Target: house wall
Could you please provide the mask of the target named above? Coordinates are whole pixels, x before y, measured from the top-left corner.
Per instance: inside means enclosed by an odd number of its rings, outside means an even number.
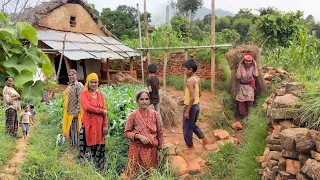
[[[77,4],[66,4],[54,10],[45,17],[39,20],[37,24],[40,26],[46,27],[51,29],[58,30],[74,32],[81,33],[88,33],[106,36],[103,32],[92,18],[90,15],[81,5]],[[72,16],[76,17],[76,27],[71,27],[70,24],[70,17]]]
[[[100,79],[101,77],[101,72],[100,74],[101,64],[101,60],[97,60],[92,59],[88,60],[85,60],[86,68],[87,75],[94,72],[95,73],[97,74]]]

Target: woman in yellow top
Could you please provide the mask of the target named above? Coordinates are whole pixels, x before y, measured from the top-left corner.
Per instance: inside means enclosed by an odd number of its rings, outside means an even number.
[[[189,59],[183,63],[184,72],[189,79],[187,81],[187,86],[185,89],[185,96],[184,100],[185,108],[183,116],[183,131],[184,137],[186,144],[189,149],[194,149],[192,136],[194,132],[198,137],[200,139],[202,139],[203,145],[206,145],[208,142],[203,133],[197,125],[195,124],[198,118],[200,110],[199,102],[200,100],[201,92],[200,79],[196,74],[197,68],[198,68],[197,64],[194,59]]]
[[[64,102],[63,124],[62,125],[63,129],[63,133],[66,138],[70,138],[71,147],[72,146],[74,146],[78,144],[79,134],[80,132],[82,115],[83,113],[80,106],[80,94],[84,88],[84,87],[81,83],[77,81],[77,74],[76,70],[72,69],[71,69],[69,73],[69,84],[65,91]]]
[[[14,80],[14,78],[9,76],[5,78],[6,85],[3,90],[3,96],[5,101],[5,105],[6,113],[5,111],[6,117],[6,133],[10,135],[15,137],[17,135],[18,125],[17,111],[21,110],[20,109],[20,96],[18,92],[13,88]]]

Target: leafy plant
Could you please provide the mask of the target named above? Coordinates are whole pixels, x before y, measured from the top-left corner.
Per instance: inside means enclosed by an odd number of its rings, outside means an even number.
[[[41,98],[44,87],[45,89],[45,84],[39,80],[34,82],[33,78],[37,71],[37,67],[41,69],[48,78],[54,71],[49,60],[48,56],[44,54],[41,50],[37,48],[38,40],[36,34],[36,30],[29,24],[25,22],[18,22],[14,27],[12,24],[1,12],[0,15],[0,20],[4,23],[0,23],[0,76],[2,80],[4,77],[9,75],[14,77],[16,88],[22,90],[22,96],[25,97]],[[3,81],[0,81],[0,86],[4,86]]]

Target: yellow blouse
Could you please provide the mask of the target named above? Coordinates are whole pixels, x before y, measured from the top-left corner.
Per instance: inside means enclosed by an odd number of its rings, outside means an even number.
[[[194,95],[195,99],[193,103],[194,104],[198,104],[200,100],[200,91],[198,79],[194,77],[190,77],[193,78],[196,82],[196,83],[194,91]],[[188,87],[186,87],[185,90],[184,104],[187,105],[189,104],[190,98],[190,93]]]

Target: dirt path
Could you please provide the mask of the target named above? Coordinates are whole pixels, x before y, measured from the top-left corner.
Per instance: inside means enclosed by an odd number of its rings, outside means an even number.
[[[15,152],[12,158],[5,164],[3,170],[5,171],[1,173],[0,174],[0,179],[3,180],[16,180],[19,178],[20,170],[20,166],[21,162],[23,162],[27,147],[28,141],[22,138],[20,138],[17,143],[16,149],[17,147],[17,152]]]

